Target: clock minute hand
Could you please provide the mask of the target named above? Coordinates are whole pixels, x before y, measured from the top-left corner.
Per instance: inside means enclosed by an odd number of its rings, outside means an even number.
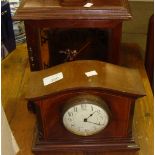
[[[94,113],[98,111],[96,111],[91,114],[86,118],[84,119],[87,119],[92,116],[93,116]]]
[[[91,123],[97,125],[103,125],[103,124],[92,122],[87,120],[86,122]]]

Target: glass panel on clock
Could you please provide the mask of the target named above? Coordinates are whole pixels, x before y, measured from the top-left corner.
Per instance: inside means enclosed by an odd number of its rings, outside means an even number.
[[[77,60],[99,60],[103,61],[106,57],[106,53],[108,46],[108,36],[109,32],[108,30],[96,29],[52,29],[44,28],[43,30],[42,28],[40,32],[41,36],[41,48],[42,62],[43,68],[47,68],[53,66],[66,62]]]

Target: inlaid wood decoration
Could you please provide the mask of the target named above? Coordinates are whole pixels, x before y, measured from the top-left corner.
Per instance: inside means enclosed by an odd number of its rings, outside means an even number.
[[[79,60],[61,64],[45,70],[35,72],[31,72],[29,82],[26,84],[27,90],[25,95],[28,100],[34,103],[36,110],[37,125],[32,151],[37,155],[45,153],[50,155],[55,152],[82,151],[88,152],[118,151],[122,150],[127,151],[134,151],[139,149],[138,144],[137,146],[132,135],[132,123],[136,99],[145,95],[145,93],[138,70],[126,68],[104,62],[93,60]]]

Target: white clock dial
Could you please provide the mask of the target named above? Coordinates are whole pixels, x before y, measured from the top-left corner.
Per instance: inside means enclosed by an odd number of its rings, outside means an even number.
[[[103,107],[96,104],[92,101],[82,100],[84,101],[80,101],[74,105],[70,106],[65,112],[63,116],[63,123],[66,129],[73,133],[77,135],[86,136],[92,135],[97,133],[102,130],[106,127],[109,121],[109,116],[107,112]]]

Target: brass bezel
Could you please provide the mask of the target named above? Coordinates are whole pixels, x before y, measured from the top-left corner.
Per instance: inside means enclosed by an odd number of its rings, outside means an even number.
[[[108,122],[104,129],[103,130],[107,127],[110,121],[111,113],[105,101],[100,97],[95,95],[89,94],[81,94],[76,96],[75,96],[69,99],[65,104],[63,108],[62,115],[62,121],[63,123],[63,118],[65,113],[71,108],[77,105],[81,104],[83,103],[78,103],[81,101],[85,101],[85,103],[82,104],[91,104],[92,104],[93,101],[93,104],[99,106],[100,108],[104,109],[107,114],[108,118]],[[102,130],[97,131],[90,135],[82,135],[69,130],[65,127],[64,122],[63,124],[66,129],[67,130],[72,133],[80,136],[90,136],[98,133],[102,131]],[[90,102],[91,100],[91,103]]]

